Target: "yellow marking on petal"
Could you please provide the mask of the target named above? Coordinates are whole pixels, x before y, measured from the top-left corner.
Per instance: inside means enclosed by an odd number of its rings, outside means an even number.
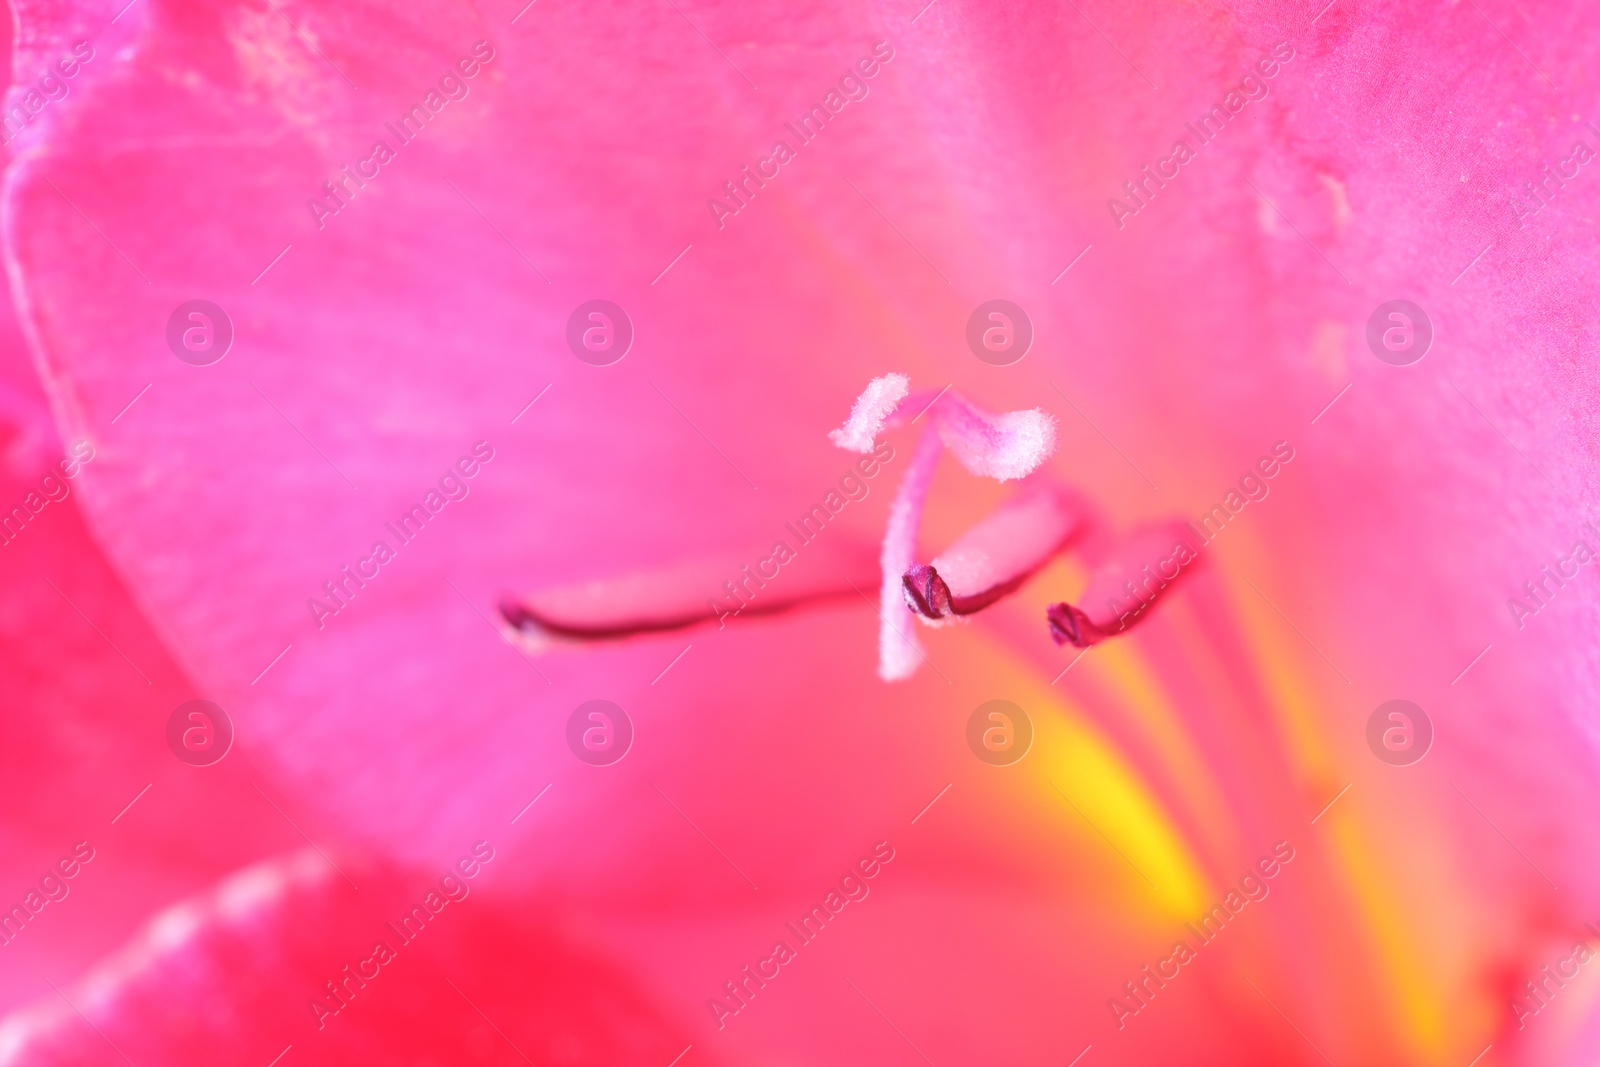
[[[1153,884],[1160,907],[1170,916],[1181,921],[1199,913],[1213,894],[1196,858],[1145,783],[1081,711],[1061,709],[1061,738],[1053,744],[1041,745],[1040,762],[1044,773],[1096,828]]]
[[[1351,928],[1364,933],[1381,964],[1368,979],[1388,988],[1375,1001],[1394,1006],[1394,1028],[1418,1055],[1437,1060],[1446,1050],[1444,993],[1428,978],[1424,948],[1419,942],[1420,925],[1406,925],[1394,905],[1391,874],[1384,874],[1372,859],[1366,839],[1369,832],[1360,826],[1347,803],[1343,810],[1335,806],[1317,824],[1331,836],[1332,850],[1339,859],[1332,872],[1339,876],[1355,913]],[[1274,595],[1264,586],[1258,592],[1215,557],[1235,613],[1239,618],[1269,705],[1282,731],[1295,776],[1318,796],[1332,796],[1351,776],[1333,769],[1328,743],[1317,723],[1335,721],[1330,712],[1318,712],[1314,688],[1307,681],[1308,668],[1328,680],[1323,685],[1343,686],[1317,650],[1295,631],[1263,597]],[[1266,559],[1249,530],[1229,528],[1221,535],[1242,534],[1229,548],[1246,559]]]
[[[1076,824],[1083,834],[1100,843],[1102,834],[1143,877],[1130,870],[1129,877],[1142,886],[1147,877],[1164,918],[1189,919],[1208,903],[1213,894],[1204,873],[1173,820],[1138,771],[1094,723],[1085,710],[1064,693],[1052,690],[1033,668],[1011,655],[1008,649],[979,628],[968,630],[991,663],[979,665],[984,677],[1006,679],[1012,698],[1029,713],[1035,728],[1034,748],[1020,765],[1039,783],[1040,800],[1066,824]]]
[[[1159,672],[1140,651],[1134,636],[1114,638],[1095,646],[1080,666],[1104,683],[1152,745],[1165,770],[1191,810],[1196,823],[1210,831],[1224,834],[1238,822],[1223,802],[1221,790],[1208,765],[1192,742],[1190,734],[1164,687],[1157,680]],[[1215,849],[1231,848],[1239,842],[1229,833],[1225,839],[1208,843]]]
[[[1330,715],[1319,714],[1300,665],[1310,656],[1327,676],[1337,679],[1337,675],[1285,620],[1239,573],[1223,565],[1223,560],[1214,554],[1212,562],[1221,576],[1235,616],[1241,620],[1245,646],[1253,653],[1252,658],[1270,708],[1276,713],[1300,780],[1315,789],[1324,789],[1336,776],[1327,755],[1327,743],[1318,727],[1319,721],[1330,721]],[[1245,559],[1269,559],[1248,531],[1228,527],[1222,536],[1240,533],[1237,549]],[[1262,588],[1259,593],[1271,597],[1269,590]]]
[[[1336,807],[1322,823],[1333,821],[1329,831],[1340,862],[1337,867],[1364,914],[1366,928],[1384,965],[1372,979],[1387,984],[1391,995],[1374,998],[1380,1003],[1391,1004],[1399,1022],[1398,1033],[1419,1057],[1439,1062],[1448,1047],[1445,1023],[1446,1009],[1441,992],[1430,981],[1413,934],[1414,928],[1406,923],[1403,911],[1395,907],[1391,872],[1385,873],[1373,862],[1354,816],[1339,813]]]
[[[1306,819],[1353,778],[1333,757],[1325,728],[1340,720],[1320,694],[1339,695],[1345,683],[1228,561],[1270,559],[1247,524],[1229,523],[1210,556],[1240,638],[1237,655],[1218,665],[1219,651],[1179,593],[1159,609],[1192,663],[1149,662],[1137,634],[1096,645],[1072,671],[1087,671],[1149,739],[1159,767],[1136,767],[1068,694],[997,653],[996,675],[1009,680],[1036,721],[1038,750],[1022,765],[1041,780],[1041,803],[1049,804],[1058,785],[1082,814],[1058,802],[1054,806],[1093,843],[1103,836],[1156,885],[1155,904],[1132,912],[1143,923],[1191,919],[1218,896],[1197,857],[1212,851],[1181,833],[1151,782],[1173,780],[1207,832],[1232,833],[1237,825],[1173,703],[1155,668],[1212,679],[1201,702],[1255,699],[1249,683],[1229,677],[1236,670],[1254,671],[1260,699],[1276,725],[1276,737],[1263,740],[1286,764],[1287,778],[1304,789]],[[1338,924],[1358,940],[1353,959],[1367,983],[1359,1004],[1387,1006],[1389,1017],[1380,1025],[1418,1061],[1439,1062],[1456,1049],[1443,1024],[1452,1001],[1427,967],[1426,924],[1407,921],[1395,905],[1391,882],[1372,857],[1372,828],[1347,797],[1310,829],[1325,842],[1327,867],[1347,918]],[[1055,563],[1019,594],[1018,602],[1051,602],[1082,588],[1088,576],[1073,562]],[[1275,597],[1269,576],[1250,568],[1261,593]],[[1046,707],[1060,715],[1046,723]],[[1338,655],[1325,639],[1321,651]],[[1129,871],[1135,887],[1145,880]]]

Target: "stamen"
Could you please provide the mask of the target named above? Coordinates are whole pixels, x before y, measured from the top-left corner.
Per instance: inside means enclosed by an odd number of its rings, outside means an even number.
[[[903,578],[904,590],[908,606],[925,620],[938,620],[954,614],[949,587],[937,572],[934,566],[917,563],[907,570]]]
[[[981,611],[1012,592],[1089,528],[1092,511],[1087,501],[1064,487],[1043,483],[1026,488],[966,532],[928,565],[915,560],[923,511],[940,455],[947,447],[970,473],[1003,481],[1026,477],[1048,458],[1056,444],[1055,420],[1041,409],[990,414],[949,389],[912,391],[906,375],[890,374],[873,380],[857,399],[846,422],[829,437],[843,449],[871,454],[879,435],[914,411],[928,419],[892,502],[877,561],[880,580],[879,675],[888,682],[912,677],[924,658],[912,625],[913,614],[933,626]],[[511,640],[539,652],[556,642],[612,640],[715,623],[720,630],[732,616],[774,614],[824,598],[853,597],[870,581],[871,563],[858,543],[830,540],[829,547],[793,547],[780,540],[767,552],[708,559],[504,598],[499,605]],[[1129,629],[1199,557],[1201,540],[1188,525],[1175,522],[1134,534],[1096,569],[1079,603],[1059,603],[1048,609],[1049,629],[1056,642],[1084,647]]]
[[[556,642],[614,640],[637,635],[672,631],[705,624],[723,626],[733,617],[775,614],[825,598],[857,598],[859,589],[872,582],[873,560],[857,545],[803,546],[796,553],[713,558],[501,598],[499,609],[517,643],[530,650],[543,651]]]
[[[977,612],[1012,592],[1067,545],[1084,528],[1084,508],[1063,489],[1043,485],[1012,499],[964,534],[929,565],[915,564],[904,574],[903,583],[908,605],[928,623]]]
[[[1085,648],[1130,629],[1145,617],[1148,610],[1167,594],[1176,581],[1194,569],[1201,559],[1200,540],[1189,524],[1174,522],[1135,533],[1114,549],[1110,556],[1095,570],[1079,601],[1081,607],[1064,601],[1046,609],[1050,633],[1056,643]]]

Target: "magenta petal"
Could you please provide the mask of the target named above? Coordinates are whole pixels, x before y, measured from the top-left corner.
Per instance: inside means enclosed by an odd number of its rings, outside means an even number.
[[[1084,523],[1083,511],[1069,495],[1057,487],[1042,487],[1013,498],[960,537],[929,565],[917,564],[906,571],[903,580],[908,605],[926,619],[938,619],[977,612],[1018,588],[1023,582],[1063,548]]]
[[[1096,568],[1080,599],[1081,607],[1062,601],[1046,611],[1052,638],[1058,643],[1084,648],[1129,629],[1146,615],[1147,610],[1168,594],[1176,582],[1193,570],[1200,560],[1202,541],[1187,523],[1174,522],[1138,531],[1115,547],[1105,561]]]

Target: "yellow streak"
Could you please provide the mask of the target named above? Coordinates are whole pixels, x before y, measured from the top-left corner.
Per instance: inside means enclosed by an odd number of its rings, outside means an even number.
[[[1390,881],[1375,862],[1347,797],[1320,819],[1316,829],[1325,829],[1337,860],[1334,873],[1340,877],[1356,916],[1350,928],[1365,931],[1380,965],[1372,969],[1370,980],[1387,987],[1388,992],[1368,999],[1368,1003],[1389,1005],[1398,1034],[1418,1055],[1437,1060],[1447,1051],[1443,992],[1433,986],[1422,963],[1425,947],[1417,942],[1420,926],[1407,926],[1395,909]],[[1284,736],[1295,777],[1304,785],[1334,793],[1350,778],[1335,771],[1318,721],[1332,720],[1331,714],[1317,714],[1316,700],[1302,670],[1307,653],[1317,656],[1271,606],[1219,557],[1213,557],[1242,628],[1272,712]],[[1265,559],[1248,530],[1228,530],[1242,534],[1233,548],[1246,558]],[[1319,659],[1316,667],[1333,675]]]
[[[1201,868],[1163,806],[1136,770],[1094,724],[1091,717],[1066,695],[1042,683],[1032,667],[1013,658],[1004,647],[974,627],[984,653],[995,662],[978,667],[984,676],[1007,679],[1015,700],[1029,713],[1035,728],[1034,749],[1021,766],[1038,782],[1043,804],[1067,823],[1076,823],[1081,832],[1103,846],[1102,836],[1136,869],[1128,874],[1137,884],[1152,883],[1155,902],[1167,919],[1187,920],[1209,904],[1212,893]]]
[[[1389,886],[1394,875],[1383,873],[1373,861],[1355,821],[1335,808],[1318,825],[1331,821],[1332,844],[1347,886],[1364,915],[1382,963],[1378,979],[1386,983],[1394,995],[1375,999],[1391,1004],[1399,1023],[1399,1036],[1418,1054],[1439,1063],[1448,1049],[1444,1005],[1440,991],[1431,984],[1419,958],[1419,949]]]

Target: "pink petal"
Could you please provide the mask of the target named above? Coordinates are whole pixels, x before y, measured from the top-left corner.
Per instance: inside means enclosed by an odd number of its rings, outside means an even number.
[[[317,850],[304,847],[239,869],[203,890],[162,909],[79,981],[55,980],[60,993],[36,980],[37,998],[0,1021],[0,1060],[7,1063],[268,1064],[290,1048],[282,1062],[318,1067],[352,1063],[451,1063],[497,1055],[497,1062],[580,1063],[666,1062],[681,1048],[676,1033],[628,974],[591,946],[576,944],[553,914],[560,905],[530,908],[494,895],[499,855],[468,880],[454,873],[447,900],[439,887],[454,858],[414,871],[342,863],[360,889],[342,879]],[[443,905],[406,941],[393,928],[431,893]]]
[[[1505,601],[1584,533],[1576,508],[1596,485],[1596,164],[1562,186],[1542,175],[1594,135],[1576,113],[1596,94],[1594,15],[1586,5],[1298,3],[864,6],[576,5],[417,7],[139,3],[13,5],[12,103],[80,36],[95,35],[96,60],[25,129],[6,175],[6,268],[36,374],[62,436],[106,446],[76,490],[90,530],[0,576],[18,743],[7,756],[43,840],[107,820],[78,748],[165,760],[139,680],[79,614],[31,597],[38,560],[72,573],[82,548],[99,603],[64,588],[119,650],[175,687],[188,675],[241,713],[242,736],[311,817],[399,856],[442,847],[502,807],[501,823],[545,780],[562,779],[510,846],[578,896],[611,892],[581,928],[613,935],[651,999],[688,1027],[770,914],[769,884],[813,900],[835,858],[876,827],[903,827],[910,883],[874,890],[857,985],[932,1061],[1070,1062],[1202,1062],[1469,1063],[1591,1063],[1594,1050],[1563,1049],[1564,1015],[1589,1008],[1575,988],[1520,1033],[1505,996],[1569,950],[1596,886],[1595,599],[1580,582],[1520,620]],[[1047,373],[1162,487],[1159,507],[1217,499],[1250,457],[1284,434],[1304,453],[1244,515],[1248,570],[1274,602],[1228,605],[1234,539],[1184,591],[1184,605],[1141,633],[1141,664],[1115,681],[1074,671],[1074,728],[1106,738],[1218,894],[1282,832],[1302,853],[1237,933],[1118,1033],[1103,1004],[1177,921],[1171,883],[1151,888],[1045,782],[1054,765],[1033,757],[1004,777],[1023,794],[976,796],[965,778],[909,829],[949,767],[954,722],[928,722],[925,694],[876,685],[852,640],[871,625],[864,607],[739,626],[649,690],[665,656],[645,640],[568,656],[549,707],[530,701],[526,672],[445,580],[487,611],[502,588],[538,588],[751,539],[779,517],[774,486],[805,494],[838,476],[819,432],[888,351],[919,378],[1053,406]],[[907,1057],[902,1040],[836,983],[771,990],[720,1047],[699,1039],[681,1064]],[[480,434],[503,451],[471,496],[325,633],[312,628],[303,601]],[[701,210],[719,182],[781,131],[773,102],[814,102],[846,56],[884,35],[900,56],[723,229]],[[125,841],[134,905],[77,895],[6,981],[69,980],[133,909],[158,911],[193,842]],[[384,174],[320,231],[303,208],[475,35],[479,20],[502,54]],[[546,712],[604,686],[653,696],[666,728],[607,780],[577,777]],[[1377,765],[1351,723],[1350,692],[1448,708],[1429,762],[1405,772]],[[266,1001],[249,1001],[231,1034],[155,982],[142,1023],[149,1049],[196,1015],[218,1041],[153,1061],[261,1064]],[[1014,369],[972,367],[959,338],[970,305],[1003,292],[1027,305],[1039,331],[1035,354]],[[1279,39],[1293,59],[1166,185],[1142,174]],[[640,787],[688,842],[665,862],[651,850],[671,835],[623,785],[645,767],[692,782],[696,797],[656,779],[762,886],[764,904],[730,908],[716,875],[749,889],[651,789]],[[212,369],[178,365],[158,335],[173,304],[200,294],[222,301],[240,326],[235,353]],[[637,350],[612,369],[578,364],[560,338],[571,308],[599,294],[620,300],[639,324]],[[1401,295],[1425,304],[1446,343],[1409,369],[1379,363],[1362,335],[1375,304]],[[1042,691],[1055,666],[1022,638],[996,659],[955,641],[942,665],[964,689]],[[1074,472],[1124,518],[1153,506],[1123,460],[1073,417]],[[494,972],[518,1012],[560,1002],[535,963]],[[459,1062],[460,1045],[407,1047],[374,1025],[376,1060]],[[275,973],[237,952],[197,992],[230,991]],[[76,1022],[83,1045],[43,1060],[122,1063]],[[677,940],[615,933],[622,913],[649,914]],[[381,1023],[428,1022],[439,1002],[407,997]],[[667,1062],[678,1050],[602,1048],[603,1062]],[[222,819],[207,774],[195,815]],[[265,931],[267,946],[299,944],[288,921]],[[7,884],[38,877],[19,857]],[[307,440],[362,487],[345,486]]]

